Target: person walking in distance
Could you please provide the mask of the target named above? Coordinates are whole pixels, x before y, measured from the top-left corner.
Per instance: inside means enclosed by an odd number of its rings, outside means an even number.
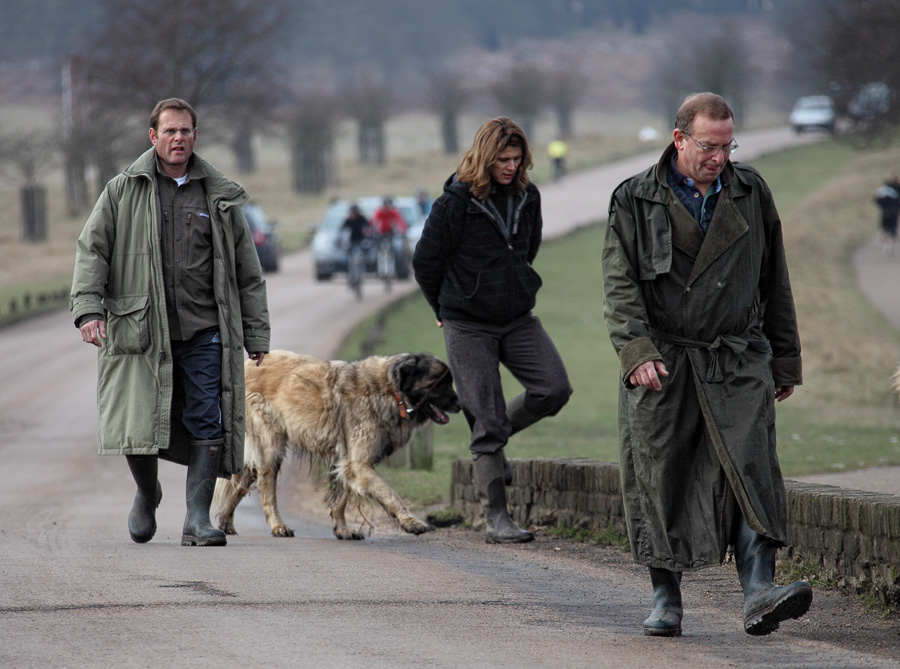
[[[880,214],[879,226],[881,231],[882,241],[882,249],[886,255],[893,255],[894,245],[897,236],[898,226],[898,218],[900,218],[900,183],[897,176],[893,175],[882,184],[876,192],[874,200],[879,208]]]
[[[159,102],[150,115],[149,137],[152,147],[107,184],[78,238],[70,307],[83,341],[99,348],[98,401],[98,434],[100,455],[124,455],[138,489],[128,519],[129,534],[136,543],[148,542],[156,533],[156,510],[163,496],[158,479],[158,457],[187,465],[186,507],[181,545],[225,546],[225,534],[211,525],[209,512],[217,476],[229,476],[243,470],[244,365],[240,352],[243,347],[259,365],[269,349],[270,332],[265,285],[251,233],[240,207],[248,198],[243,188],[225,177],[193,151],[198,132],[196,113],[186,101],[174,98]]]
[[[562,359],[539,319],[532,314],[541,280],[532,265],[541,244],[542,224],[540,193],[527,176],[533,160],[524,131],[510,119],[501,116],[484,124],[477,132],[472,145],[434,203],[413,256],[414,275],[443,330],[449,362],[464,413],[470,428],[475,480],[485,512],[487,542],[494,543],[526,542],[535,538],[532,532],[519,528],[509,514],[505,489],[513,476],[504,452],[509,437],[543,418],[558,413],[573,393]],[[503,364],[524,387],[524,392],[505,402],[498,365]]]
[[[672,141],[656,165],[622,183],[612,194],[602,260],[605,296],[604,317],[620,362],[619,425],[621,484],[633,560],[649,568],[655,606],[643,625],[645,635],[680,636],[683,614],[680,586],[683,572],[722,563],[731,545],[744,598],[742,617],[746,633],[761,636],[775,631],[783,621],[804,615],[812,603],[812,589],[802,580],[783,587],[774,584],[776,549],[786,543],[786,493],[776,452],[775,402],[788,399],[802,381],[800,340],[778,213],[770,189],[756,169],[729,161],[736,149],[733,111],[724,99],[710,92],[689,96],[677,112]]]

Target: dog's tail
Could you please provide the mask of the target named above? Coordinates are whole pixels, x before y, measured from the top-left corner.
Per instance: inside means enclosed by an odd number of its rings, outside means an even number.
[[[234,476],[227,479],[223,478],[217,478],[216,485],[210,511],[213,516],[224,507],[225,501],[233,495],[238,486],[240,475]]]

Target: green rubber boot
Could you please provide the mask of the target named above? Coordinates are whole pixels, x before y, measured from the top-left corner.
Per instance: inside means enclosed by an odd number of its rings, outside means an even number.
[[[735,561],[744,596],[743,617],[744,629],[748,634],[756,636],[768,635],[778,629],[781,622],[802,617],[810,608],[812,601],[812,589],[806,581],[798,581],[786,586],[777,586],[774,582],[776,546],[765,537],[752,530],[741,517],[735,542]]]
[[[226,534],[211,525],[209,514],[215,488],[218,468],[224,442],[223,438],[214,440],[200,440],[192,442],[192,447],[186,482],[186,495],[187,513],[183,529],[182,546],[226,546]]]
[[[654,592],[654,608],[650,615],[643,623],[644,634],[651,636],[663,636],[668,637],[681,635],[681,624],[683,612],[680,586],[682,573],[663,569],[650,567],[649,571]]]
[[[157,528],[155,513],[161,501],[162,495],[161,485],[158,480],[158,457],[154,455],[127,455],[126,459],[137,487],[137,490],[128,520],[128,526],[131,539],[137,543],[145,543],[150,541],[155,534]]]
[[[486,543],[522,543],[534,540],[534,534],[517,526],[510,516],[507,505],[504,469],[504,456],[502,450],[494,453],[480,455],[474,461],[475,481],[484,510],[486,523]]]

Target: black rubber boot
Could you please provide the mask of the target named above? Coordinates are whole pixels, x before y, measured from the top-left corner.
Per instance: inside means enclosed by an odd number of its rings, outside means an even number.
[[[524,401],[525,395],[523,392],[508,402],[506,408],[506,412],[511,428],[510,436],[511,436],[523,430],[537,422],[544,417],[534,413],[525,408]]]
[[[651,636],[663,636],[668,637],[681,635],[681,624],[683,612],[680,586],[682,573],[663,569],[650,567],[649,571],[654,591],[654,608],[650,615],[643,623],[644,634]]]
[[[192,442],[191,457],[188,467],[186,483],[186,496],[187,512],[181,542],[183,546],[226,546],[226,534],[211,525],[209,514],[216,483],[216,477],[224,443],[223,438],[214,440],[200,440]]]
[[[777,586],[774,582],[776,545],[751,529],[741,517],[735,541],[735,561],[744,596],[743,617],[744,629],[749,635],[760,636],[769,634],[777,629],[782,621],[800,618],[809,610],[812,602],[812,589],[806,581],[798,581],[786,586]]]
[[[137,487],[132,509],[129,515],[128,522],[129,533],[133,541],[137,543],[145,543],[151,540],[155,534],[157,528],[155,513],[161,501],[162,495],[161,485],[158,480],[158,457],[154,455],[126,455],[126,459]]]
[[[522,393],[508,402],[506,408],[506,413],[511,426],[510,437],[539,421],[543,417],[529,411],[524,405],[525,394]],[[508,487],[512,482],[512,470],[510,462],[504,454],[503,460],[504,466],[504,482]]]
[[[535,538],[532,532],[519,528],[512,519],[508,511],[504,479],[504,456],[502,450],[492,454],[480,455],[474,462],[475,481],[484,510],[486,523],[486,543],[522,543],[531,541]]]

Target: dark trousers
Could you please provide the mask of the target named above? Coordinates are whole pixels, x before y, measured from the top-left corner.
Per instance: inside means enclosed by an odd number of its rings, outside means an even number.
[[[182,423],[194,440],[220,439],[223,435],[220,400],[221,391],[222,345],[218,330],[202,332],[189,340],[171,342],[173,358],[174,383],[181,385],[185,399],[182,414]]]
[[[505,446],[510,436],[510,424],[506,411],[499,367],[502,363],[525,388],[524,406],[532,414],[542,417],[555,415],[567,403],[572,390],[563,362],[555,346],[537,318],[529,314],[506,326],[494,326],[454,320],[443,320],[443,330],[448,358],[462,409],[472,433],[470,449],[473,454],[488,454],[496,452]]]

